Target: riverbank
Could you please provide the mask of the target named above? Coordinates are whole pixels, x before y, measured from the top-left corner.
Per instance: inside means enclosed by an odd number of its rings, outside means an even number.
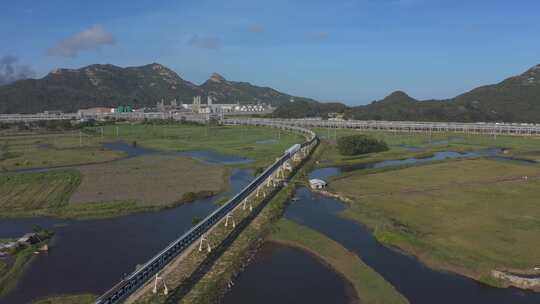
[[[539,167],[487,160],[461,160],[427,165],[371,174],[350,174],[334,178],[328,190],[348,199],[350,208],[343,212],[344,216],[367,225],[381,243],[398,248],[418,258],[432,268],[450,271],[473,278],[487,284],[498,287],[509,286],[508,282],[492,276],[492,270],[503,269],[517,269],[525,272],[535,266],[540,257],[535,239],[540,231],[540,226],[535,220],[540,214],[535,198],[540,194],[537,190],[539,185]]]
[[[317,257],[347,279],[353,286],[360,303],[368,304],[373,303],[408,303],[408,301],[390,284],[384,280],[385,279],[368,266],[357,256],[343,247],[338,243],[320,233],[286,219],[281,219],[275,226],[269,240],[275,242],[302,249]]]
[[[43,246],[48,246],[49,241],[53,234],[52,232],[46,231],[40,231],[31,238],[37,238],[35,243],[31,244],[18,244],[7,252],[4,252],[5,254],[0,261],[0,298],[16,286],[18,280],[29,266],[33,259]]]

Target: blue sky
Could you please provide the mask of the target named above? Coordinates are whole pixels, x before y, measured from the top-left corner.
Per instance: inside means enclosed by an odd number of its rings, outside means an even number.
[[[94,63],[109,63],[121,66],[130,66],[158,62],[172,68],[183,78],[199,84],[206,80],[212,72],[217,72],[231,80],[248,81],[258,85],[266,85],[291,94],[311,97],[324,101],[340,101],[350,104],[363,104],[382,98],[395,90],[402,90],[419,99],[450,97],[480,85],[497,82],[509,76],[520,73],[540,62],[540,0],[507,1],[497,0],[432,0],[258,1],[235,0],[219,1],[118,1],[0,0],[3,11],[0,15],[0,57],[8,55],[15,56],[18,65],[31,68],[39,78],[57,67],[75,68]]]

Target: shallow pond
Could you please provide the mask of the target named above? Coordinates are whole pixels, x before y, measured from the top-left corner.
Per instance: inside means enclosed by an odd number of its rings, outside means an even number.
[[[435,152],[432,156],[423,158],[412,158],[397,160],[387,160],[379,162],[375,162],[355,164],[343,166],[339,169],[344,172],[347,172],[362,169],[373,169],[390,167],[397,166],[410,165],[423,163],[436,161],[440,161],[448,159],[464,158],[483,157],[481,156],[490,157],[495,157],[499,153],[500,149],[487,149],[483,150],[470,152],[460,153],[452,151],[445,151]]]
[[[493,148],[478,151],[462,153],[447,151],[435,152],[432,156],[424,158],[412,158],[397,160],[388,160],[377,162],[362,163],[342,166],[340,167],[325,167],[316,169],[309,173],[309,178],[314,178],[323,179],[336,176],[343,172],[348,172],[365,169],[372,169],[403,166],[408,165],[412,165],[444,160],[448,159],[469,158],[482,157],[499,161],[508,161],[525,165],[538,164],[535,161],[510,157],[500,155],[500,149]]]
[[[299,249],[272,243],[265,243],[255,258],[249,266],[248,271],[241,273],[235,280],[233,288],[227,292],[221,302],[225,304],[253,303],[264,304],[282,303],[286,304],[307,303],[315,304],[340,303],[352,303],[354,293],[351,285],[344,279],[314,257]]]

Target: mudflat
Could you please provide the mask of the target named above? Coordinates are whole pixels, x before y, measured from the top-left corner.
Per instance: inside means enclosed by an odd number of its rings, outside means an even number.
[[[81,175],[81,183],[70,199],[70,204],[76,204],[96,202],[125,201],[136,201],[148,205],[170,204],[182,199],[184,194],[190,192],[195,193],[205,191],[217,192],[225,188],[225,180],[226,168],[222,166],[203,163],[188,157],[176,156],[152,155],[133,158],[107,163],[79,167]]]

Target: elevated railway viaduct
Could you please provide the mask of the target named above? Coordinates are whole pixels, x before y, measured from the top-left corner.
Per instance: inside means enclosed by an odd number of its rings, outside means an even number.
[[[308,157],[309,151],[317,145],[319,140],[315,133],[310,130],[301,127],[282,125],[271,122],[258,122],[257,125],[263,125],[303,133],[306,137],[306,141],[300,144],[295,145],[290,148],[271,165],[267,168],[248,185],[231,199],[213,212],[200,222],[171,243],[134,272],[127,276],[96,300],[95,304],[107,304],[120,303],[143,286],[177,257],[191,248],[198,242],[202,243],[208,233],[216,226],[229,218],[234,210],[243,204],[254,195],[258,195],[260,191],[265,191],[265,186],[277,187],[281,187],[281,183],[275,183],[274,181],[284,176],[283,171],[288,163],[294,159]],[[225,122],[232,125],[242,124],[253,124],[255,123],[247,120],[236,120]]]

